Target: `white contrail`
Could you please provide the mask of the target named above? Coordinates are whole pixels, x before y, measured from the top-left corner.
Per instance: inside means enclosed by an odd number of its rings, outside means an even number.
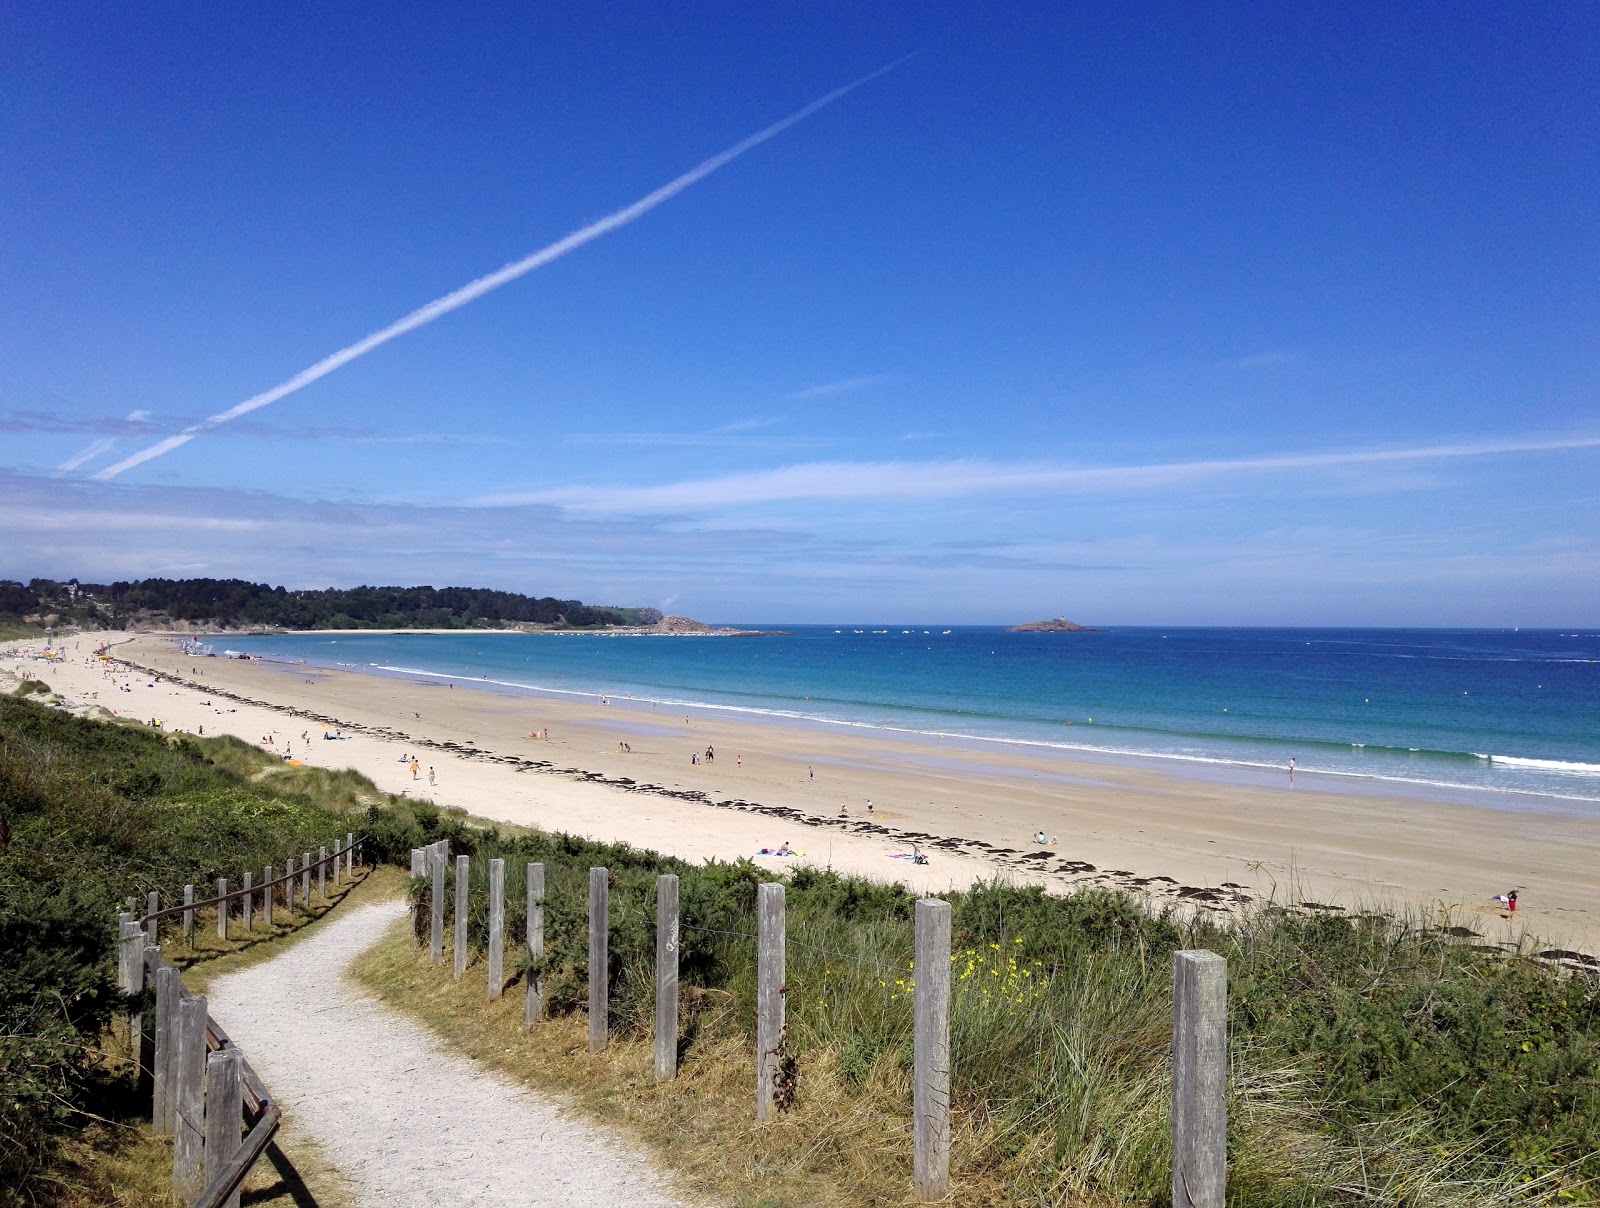
[[[282,399],[395,338],[427,324],[639,218],[756,147],[773,138],[856,89],[899,67],[909,55],[824,95],[786,117],[713,156],[635,202],[544,247],[427,304],[390,325],[334,353],[282,383],[152,445],[90,476],[102,482],[182,446],[199,434]]]
[[[96,458],[110,450],[116,442],[113,438],[100,438],[58,465],[53,473],[53,477],[60,477],[75,470],[87,462]]]

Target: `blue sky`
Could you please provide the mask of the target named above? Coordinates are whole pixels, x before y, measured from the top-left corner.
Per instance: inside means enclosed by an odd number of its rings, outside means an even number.
[[[716,620],[1008,621],[1060,614],[1099,623],[1600,624],[1600,11],[1590,4],[1365,6],[535,5],[504,6],[24,5],[4,0],[0,34],[0,576],[237,576],[301,586],[379,582],[478,585],[664,608]],[[891,66],[628,221],[246,415],[204,425],[442,296],[620,211],[819,98]]]

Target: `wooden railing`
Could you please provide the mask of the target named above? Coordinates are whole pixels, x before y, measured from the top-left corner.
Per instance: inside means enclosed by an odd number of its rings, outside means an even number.
[[[216,897],[195,902],[190,886],[183,905],[160,909],[155,893],[150,894],[151,911],[137,919],[127,911],[120,922],[119,975],[124,992],[138,994],[153,980],[155,991],[154,1017],[129,1016],[131,1047],[138,1057],[142,1081],[151,1095],[153,1132],[174,1138],[173,1189],[180,1201],[191,1208],[238,1208],[240,1187],[277,1132],[282,1114],[266,1087],[220,1024],[209,1015],[207,999],[191,993],[183,984],[180,971],[164,958],[158,940],[160,920],[186,914],[186,934],[192,943],[194,910],[217,906],[220,933],[226,938],[230,903],[243,899],[244,926],[250,928],[252,896],[262,894],[264,921],[271,925],[271,901],[282,885],[291,901],[296,877],[302,881],[308,906],[311,873],[317,872],[324,899],[329,864],[337,885],[343,873],[353,877],[358,844],[353,833],[314,863],[308,852],[302,866],[274,879],[269,868],[262,884],[229,892],[225,879]]]

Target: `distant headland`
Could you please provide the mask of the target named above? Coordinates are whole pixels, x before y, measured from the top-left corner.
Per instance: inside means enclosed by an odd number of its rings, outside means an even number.
[[[1020,633],[1049,632],[1101,632],[1098,630],[1060,617],[1052,619],[1030,622],[1009,627],[1007,632]]]
[[[587,605],[579,601],[476,588],[388,587],[361,586],[347,589],[294,590],[236,579],[151,579],[98,585],[73,579],[63,582],[35,578],[27,583],[0,579],[0,622],[40,627],[204,634],[266,634],[328,630],[403,631],[497,630],[519,632],[748,636],[755,631],[718,628],[681,616],[665,616],[654,607]]]

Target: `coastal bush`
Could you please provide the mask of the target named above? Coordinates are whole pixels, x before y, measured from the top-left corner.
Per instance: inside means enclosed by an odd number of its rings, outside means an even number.
[[[88,721],[14,697],[0,697],[0,1203],[47,1201],[41,1179],[61,1130],[80,1124],[115,1091],[118,1076],[100,1057],[100,1038],[114,1011],[126,1006],[113,981],[116,915],[154,887],[170,903],[187,883],[202,887],[343,837],[347,820],[305,796],[276,793],[213,761],[214,741],[166,735],[135,725]]]

